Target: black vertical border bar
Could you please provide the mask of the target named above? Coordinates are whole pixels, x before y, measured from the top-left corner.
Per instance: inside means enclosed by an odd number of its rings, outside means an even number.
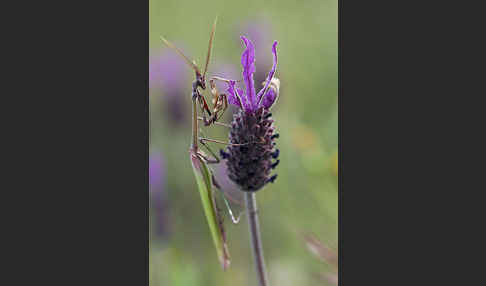
[[[3,121],[15,131],[12,135],[2,132],[3,141],[12,140],[15,148],[3,148],[14,158],[3,174],[2,181],[11,181],[9,187],[2,187],[2,209],[11,208],[4,216],[12,227],[2,223],[2,238],[7,238],[2,256],[8,263],[8,275],[12,275],[13,284],[84,285],[148,285],[149,243],[148,206],[149,202],[148,181],[149,111],[148,85],[149,29],[149,0],[127,2],[86,1],[80,2],[58,2],[20,3],[17,12],[9,6],[10,26],[2,42],[11,49],[5,52],[7,72],[3,85],[11,85],[11,90],[4,92],[5,98],[17,102],[4,104],[5,110],[15,111]]]
[[[485,238],[475,233],[484,223],[475,211],[484,209],[484,201],[464,192],[471,189],[474,194],[483,183],[473,181],[482,177],[472,173],[483,169],[469,160],[478,160],[476,144],[481,141],[474,137],[484,126],[470,129],[475,124],[485,125],[475,117],[483,113],[483,104],[476,104],[475,100],[484,88],[484,81],[476,78],[483,73],[484,44],[477,42],[484,29],[477,21],[485,18],[477,14],[483,11],[471,5],[431,1],[347,1],[339,0],[339,6],[339,209],[339,285],[395,285],[440,285],[445,279],[449,284],[468,285],[483,280],[482,271],[477,269],[476,256]],[[346,249],[346,267],[343,273],[343,249]],[[344,188],[343,165],[346,165],[346,187]],[[343,275],[347,284],[342,284]],[[347,282],[354,279],[357,283]]]
[[[417,228],[425,218],[419,206],[425,195],[423,183],[416,180],[430,167],[425,163],[429,155],[419,152],[430,152],[424,141],[425,136],[418,133],[425,125],[434,127],[423,133],[434,133],[436,125],[429,125],[421,115],[420,109],[430,95],[436,93],[430,89],[423,89],[420,84],[432,79],[431,59],[441,51],[442,47],[429,51],[423,40],[435,38],[437,30],[429,28],[419,20],[427,18],[428,23],[438,23],[427,17],[421,17],[425,4],[378,1],[338,0],[338,72],[339,138],[338,147],[339,173],[338,183],[339,285],[357,285],[361,284],[380,285],[394,284],[398,281],[407,284],[421,284],[424,271],[417,275],[418,264],[425,263],[428,272],[432,263],[424,258],[428,250],[419,251],[420,247],[429,245],[423,241],[423,232]],[[436,107],[438,100],[434,103],[430,117],[435,118]]]

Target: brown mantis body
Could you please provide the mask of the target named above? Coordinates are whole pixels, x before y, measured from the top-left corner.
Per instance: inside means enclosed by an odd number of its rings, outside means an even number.
[[[200,70],[196,64],[183,54],[183,52],[171,43],[162,37],[162,39],[168,46],[176,51],[195,72],[195,79],[192,84],[192,113],[193,117],[192,132],[192,141],[190,151],[202,159],[208,164],[219,163],[220,161],[219,157],[210,149],[206,142],[211,142],[229,145],[245,145],[243,144],[235,144],[207,138],[199,137],[199,126],[198,121],[202,121],[206,127],[213,124],[229,127],[229,125],[223,123],[217,122],[228,108],[228,99],[226,94],[218,92],[215,84],[215,80],[227,81],[228,80],[218,77],[214,77],[209,80],[212,97],[211,106],[212,104],[212,110],[209,106],[205,98],[202,94],[202,90],[206,90],[206,74],[209,63],[217,18],[213,25],[210,37],[204,72],[201,74]],[[212,159],[199,150],[199,142],[211,153]],[[201,111],[202,111],[202,117],[198,117],[198,104]]]

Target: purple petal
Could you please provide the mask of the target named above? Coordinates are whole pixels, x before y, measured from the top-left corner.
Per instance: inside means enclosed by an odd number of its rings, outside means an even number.
[[[242,95],[243,95],[243,90],[239,88],[235,88],[236,83],[236,81],[232,80],[231,79],[228,83],[227,81],[228,87],[226,90],[228,97],[228,101],[229,103],[239,107],[242,108],[243,108],[240,103],[235,93],[235,89],[240,97],[246,110],[247,109],[249,108],[248,104]]]
[[[256,84],[255,87],[261,87],[259,82],[263,82],[267,72],[262,72],[263,76],[258,77],[260,70],[260,66],[271,66],[272,60],[268,55],[266,49],[261,49],[260,47],[264,47],[271,46],[273,43],[274,34],[272,25],[268,18],[264,16],[265,17],[254,17],[250,20],[245,21],[240,23],[238,27],[238,35],[245,35],[251,40],[255,47],[259,47],[255,51],[255,58],[257,66],[256,72],[254,76]]]
[[[272,88],[270,88],[264,96],[264,97],[262,100],[262,104],[266,109],[270,109],[270,108],[276,100],[278,95],[277,96],[277,92]]]
[[[261,96],[263,95],[263,93],[268,87],[275,73],[277,64],[277,53],[276,51],[277,41],[275,41],[272,47],[273,59],[273,64],[272,68],[269,73],[266,79],[265,86],[261,89],[257,95],[257,97],[260,103]]]
[[[240,88],[237,88],[238,95],[240,95],[240,97],[242,100],[243,104],[247,110],[249,107],[249,103],[244,99],[246,98],[242,97],[244,93],[244,90]]]
[[[239,28],[239,34],[245,34],[252,39],[253,44],[257,46],[262,46],[266,39],[271,38],[271,25],[266,19],[262,18],[263,19],[253,19],[244,23],[240,23]],[[259,56],[257,52],[256,57],[258,61]]]
[[[246,48],[242,54],[241,58],[241,62],[243,67],[243,77],[246,87],[246,97],[249,103],[250,110],[256,109],[257,104],[256,101],[254,82],[253,78],[253,74],[255,71],[255,51],[253,43],[250,40],[243,36],[240,37],[245,44]]]
[[[228,83],[228,87],[226,91],[228,95],[228,102],[241,108],[242,108],[240,103],[235,93],[235,87],[236,81],[232,80],[231,79]]]

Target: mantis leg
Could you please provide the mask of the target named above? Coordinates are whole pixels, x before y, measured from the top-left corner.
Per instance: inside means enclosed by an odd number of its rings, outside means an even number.
[[[216,143],[231,146],[240,146],[247,145],[250,143],[236,144],[230,143],[218,140],[211,139],[207,138],[200,137],[199,139],[200,143],[204,145],[206,143],[203,143],[204,141]]]
[[[211,114],[211,112],[205,98],[204,97],[200,95],[199,98],[199,100],[201,108],[203,115],[203,121],[205,126],[209,126],[214,120],[213,119],[214,114]],[[206,111],[209,116],[209,121],[206,117],[204,111]]]
[[[198,100],[200,104],[201,109],[204,115],[204,111],[206,111],[209,116],[211,116],[211,110],[210,112],[209,107],[204,97],[200,94],[199,93]]]
[[[221,113],[218,117],[218,119],[222,117],[228,107],[228,100],[226,94],[225,95],[224,93],[219,95],[222,100],[222,102],[223,108]],[[216,123],[217,119],[213,122]]]
[[[234,144],[218,140],[200,137],[199,142],[212,154],[210,155],[214,158],[210,158],[200,152],[197,153],[209,164],[216,164],[220,162],[219,158],[206,143],[205,141],[210,142],[222,144],[226,145],[237,146],[247,145],[249,143],[239,144]]]
[[[231,125],[229,124],[219,122],[215,121],[214,123],[213,121],[213,124],[223,126],[229,128],[231,128]],[[198,121],[199,120],[204,122],[204,119],[203,117],[198,117]],[[207,120],[205,121],[206,123],[207,121]]]
[[[229,82],[230,80],[231,79],[227,79],[222,77],[216,76],[214,76],[210,79],[212,80],[216,80],[225,82]],[[241,81],[239,80],[235,81],[237,82]]]
[[[209,151],[213,158],[210,158],[203,154],[199,152],[197,153],[207,162],[205,163],[212,164],[218,164],[220,161],[219,157],[218,157],[206,143],[200,139],[200,143]]]
[[[224,78],[221,77],[215,76],[211,78],[210,83],[215,88],[214,80],[221,81],[228,83],[232,80]],[[237,91],[237,89],[235,89],[235,95],[237,98],[239,102],[241,107],[243,107],[243,102],[240,96]],[[227,97],[224,93],[224,97],[223,100],[225,105],[223,112],[223,114],[225,109],[226,111],[226,109],[228,105]],[[240,81],[235,81],[238,82]]]

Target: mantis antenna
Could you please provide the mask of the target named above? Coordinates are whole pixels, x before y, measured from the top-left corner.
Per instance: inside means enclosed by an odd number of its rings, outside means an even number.
[[[210,36],[209,42],[207,55],[206,60],[203,76],[204,79],[208,68],[212,47],[212,45],[215,33],[217,21],[218,17],[216,15],[216,17],[213,24],[212,30]]]

